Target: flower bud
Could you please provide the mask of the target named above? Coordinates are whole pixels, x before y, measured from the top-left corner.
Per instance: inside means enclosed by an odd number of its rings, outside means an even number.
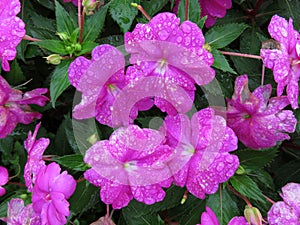
[[[262,222],[262,216],[260,212],[257,208],[253,207],[249,207],[247,205],[244,211],[244,215],[248,223],[252,225],[260,225],[264,224]]]
[[[246,174],[246,173],[245,169],[241,166],[240,165],[236,171],[236,174],[241,175]]]
[[[56,65],[60,64],[61,60],[61,56],[57,54],[52,54],[47,57],[43,57],[46,58],[48,64],[51,64]]]
[[[92,15],[99,1],[95,0],[83,0],[82,4],[85,9],[86,15]]]

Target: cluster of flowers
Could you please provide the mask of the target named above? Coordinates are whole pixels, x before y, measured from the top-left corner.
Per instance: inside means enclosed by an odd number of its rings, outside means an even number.
[[[70,215],[68,199],[74,192],[76,187],[76,182],[72,176],[65,171],[61,173],[61,167],[56,163],[52,163],[47,166],[43,160],[43,154],[50,142],[48,138],[44,138],[36,139],[39,128],[41,124],[39,123],[36,127],[34,133],[29,132],[28,136],[24,143],[24,146],[28,154],[28,158],[24,170],[24,179],[29,192],[32,192],[32,203],[25,206],[23,200],[18,198],[11,199],[8,205],[7,217],[1,219],[10,225],[21,224],[29,224],[33,225],[48,224],[62,225],[67,223],[66,216]],[[8,181],[8,171],[4,167],[0,167],[0,185],[5,185]],[[0,186],[0,196],[5,194],[5,189]]]
[[[275,202],[269,211],[267,219],[269,225],[283,225],[287,224],[294,225],[298,225],[300,216],[299,217],[300,203],[300,184],[294,183],[287,183],[282,189],[282,197],[284,201]],[[253,225],[266,224],[259,213],[256,213],[255,210],[249,210],[245,209],[245,217],[235,217],[231,219],[228,225]],[[197,225],[220,225],[216,216],[212,210],[208,207],[206,207],[206,212],[203,212],[201,218],[201,224]]]
[[[98,46],[93,51],[91,60],[79,56],[69,67],[69,81],[82,95],[82,101],[74,107],[73,117],[77,119],[96,118],[100,123],[117,128],[109,139],[97,142],[87,151],[84,159],[92,168],[85,172],[85,178],[100,189],[101,200],[117,209],[126,206],[132,198],[145,203],[150,204],[163,200],[165,193],[163,188],[170,186],[172,182],[181,187],[186,186],[190,193],[202,199],[208,194],[216,193],[219,184],[226,181],[232,176],[239,165],[238,157],[229,153],[237,148],[237,137],[247,146],[254,149],[268,148],[276,145],[277,141],[289,139],[287,132],[294,132],[297,122],[291,110],[283,110],[289,103],[288,96],[283,96],[271,98],[271,85],[260,86],[251,93],[248,88],[247,74],[236,79],[235,91],[232,99],[228,99],[228,109],[225,111],[228,127],[224,118],[215,114],[212,108],[203,109],[193,115],[191,119],[183,114],[191,110],[194,99],[195,84],[202,85],[209,83],[216,75],[211,67],[214,58],[203,46],[205,41],[201,30],[192,22],[186,21],[181,24],[176,16],[170,13],[160,13],[147,24],[138,24],[134,30],[125,34],[125,49],[131,55],[130,60],[131,65],[125,70],[125,59],[121,52],[109,45]],[[168,114],[160,130],[144,129],[132,124],[139,110],[148,110],[153,104]]]

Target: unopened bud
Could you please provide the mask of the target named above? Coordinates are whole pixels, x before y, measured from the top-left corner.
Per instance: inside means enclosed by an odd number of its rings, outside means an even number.
[[[245,169],[241,166],[240,165],[236,171],[236,174],[241,175],[246,174],[246,173]]]
[[[99,1],[95,0],[83,0],[82,4],[85,10],[86,14],[87,15],[92,15]]]
[[[70,39],[70,37],[67,33],[63,32],[59,32],[61,33],[57,33],[57,34],[62,41],[66,41]]]
[[[264,224],[261,222],[263,221],[262,216],[260,212],[257,208],[253,207],[249,207],[247,205],[244,211],[244,215],[248,223],[252,225],[260,225]]]
[[[207,43],[205,43],[203,47],[205,47],[203,48],[210,52],[212,51],[212,50],[211,46]]]
[[[61,63],[61,56],[57,54],[52,54],[47,57],[43,57],[46,58],[48,64],[50,64],[57,65]]]
[[[87,140],[90,144],[94,145],[93,144],[98,141],[98,137],[96,133],[93,134],[87,138]]]

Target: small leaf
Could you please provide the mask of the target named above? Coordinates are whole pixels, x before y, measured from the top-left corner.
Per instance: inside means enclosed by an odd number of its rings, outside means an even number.
[[[249,176],[245,175],[236,175],[232,177],[231,176],[230,181],[234,189],[243,195],[250,199],[256,200],[263,203],[265,202],[265,199],[262,193],[262,192],[257,185]]]
[[[280,187],[281,187],[290,182],[293,182],[300,183],[300,160],[298,159],[296,159],[285,164],[276,169],[275,174],[275,184]]]
[[[170,0],[162,0],[158,1],[142,1],[142,3],[141,4],[144,9],[148,14],[148,15],[152,17],[156,13],[160,11],[169,1]]]
[[[84,212],[88,210],[94,206],[98,201],[99,203],[99,189],[88,182],[86,181],[82,181],[84,182],[77,183],[76,189],[74,193],[68,201],[69,201],[70,205],[70,211],[71,211],[76,214]]]
[[[26,79],[26,78],[23,73],[19,64],[17,61],[18,60],[14,60],[11,65],[11,69],[9,73],[5,76],[5,79],[10,83],[8,84],[15,85],[20,84],[20,83],[25,81]]]
[[[57,32],[65,32],[71,35],[76,28],[75,24],[76,24],[75,22],[66,10],[60,5],[58,1],[55,1],[55,10],[56,18]]]
[[[95,41],[101,32],[104,25],[105,20],[109,4],[106,5],[98,10],[95,14],[87,18],[87,19],[84,26],[83,38],[83,42],[91,42]]]
[[[42,40],[44,41],[31,42],[30,44],[34,45],[38,45],[40,47],[48,50],[54,53],[65,54],[67,54],[68,53],[65,48],[64,42],[63,41],[55,40]]]
[[[214,62],[213,67],[214,67],[223,71],[224,72],[229,72],[235,74],[237,74],[230,66],[227,60],[224,55],[219,52],[218,50],[214,49],[213,49],[211,53],[213,54],[214,58]]]
[[[221,223],[219,224],[228,224],[229,221],[235,216],[239,214],[239,209],[236,203],[234,196],[229,192],[227,188],[223,189],[221,189],[221,195],[220,192],[220,187],[217,193],[208,196],[207,202],[207,206],[209,206],[215,213]]]
[[[240,161],[240,165],[244,167],[248,172],[254,170],[260,169],[262,168],[274,159],[278,151],[278,146],[269,149],[265,149],[258,151],[257,151],[250,149],[239,150],[233,153],[238,156]]]
[[[188,20],[193,22],[197,24],[200,22],[200,17],[201,11],[200,7],[199,2],[198,0],[189,0],[188,18]],[[185,16],[186,10],[186,0],[181,0],[178,7],[178,16],[182,22],[186,20]]]
[[[160,225],[164,224],[159,216],[160,215],[154,214],[139,215],[139,210],[140,209],[136,208],[130,204],[126,207],[124,209],[123,207],[122,214],[127,224],[128,225]]]
[[[55,104],[57,99],[67,87],[71,86],[70,85],[68,77],[68,69],[71,62],[66,60],[64,61],[62,61],[55,69],[51,78],[50,89],[50,93],[52,105],[55,109]]]
[[[122,0],[112,0],[110,5],[110,9],[109,10],[112,17],[118,24],[120,27],[123,33],[127,32],[130,28],[134,19],[137,15],[138,14],[138,10],[132,6],[130,1]],[[141,2],[138,0],[134,2],[138,4]]]
[[[72,170],[79,171],[86,171],[88,167],[87,166],[83,160],[83,155],[81,154],[75,154],[71,155],[66,155],[58,158],[54,158],[53,160],[63,166]]]
[[[232,24],[228,24],[221,26],[215,26],[213,27],[206,33],[205,38],[206,42],[212,47],[217,49],[222,48],[228,45],[241,35],[244,30],[249,26],[243,23],[237,24],[230,23]]]

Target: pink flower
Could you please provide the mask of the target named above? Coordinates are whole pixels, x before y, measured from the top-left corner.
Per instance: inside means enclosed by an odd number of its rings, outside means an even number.
[[[201,216],[201,224],[196,224],[199,225],[220,225],[218,219],[213,211],[207,206],[206,207],[206,212],[203,212]],[[249,225],[249,224],[244,217],[234,217],[229,221],[228,225]]]
[[[35,104],[40,106],[44,106],[49,99],[45,96],[41,95],[47,93],[47,88],[38,88],[34,90],[27,92],[23,94],[20,90],[12,89],[6,81],[0,75],[0,134],[0,138],[4,138],[13,131],[17,124],[17,123],[28,124],[32,122],[34,118],[41,119],[41,113],[33,112],[28,104]]]
[[[285,87],[287,87],[286,92],[290,103],[293,109],[298,108],[298,98],[299,94],[298,83],[300,76],[300,37],[299,32],[294,29],[293,25],[293,21],[290,17],[289,21],[287,21],[283,18],[275,14],[272,18],[268,28],[271,37],[275,39],[280,45],[280,49],[261,49],[261,56],[263,60],[264,65],[268,68],[272,69],[274,74],[274,80],[278,83],[277,90],[277,95],[280,96],[282,95]]]
[[[205,23],[206,27],[208,28],[214,25],[216,18],[223,18],[226,14],[226,10],[231,8],[232,6],[232,0],[199,0],[199,2],[201,6],[201,17],[207,16],[207,19]]]
[[[285,96],[270,98],[272,89],[270,85],[261,86],[257,88],[251,93],[248,88],[248,78],[246,74],[238,77],[235,82],[235,90],[232,99],[227,99],[228,108],[227,109],[227,118],[228,126],[232,128],[242,143],[248,147],[254,149],[269,148],[275,146],[277,141],[281,141],[290,138],[288,134],[294,132],[297,122],[291,110],[283,110],[289,103],[289,99]]]
[[[11,70],[10,69],[9,61],[13,60],[16,56],[17,51],[16,50],[17,45],[20,43],[22,39],[25,35],[25,24],[21,19],[16,16],[20,11],[20,4],[19,0],[1,0],[0,5],[0,22],[1,20],[0,27],[0,61],[2,61],[2,66],[3,70],[7,71]]]
[[[208,28],[214,25],[215,24],[216,18],[223,18],[226,14],[226,10],[231,8],[232,6],[232,0],[199,0],[199,3],[201,7],[201,17],[207,16],[207,18],[205,22],[206,27]],[[176,0],[175,2],[175,6],[173,10],[175,12],[176,12],[178,11],[178,7],[180,0]]]
[[[186,115],[180,114],[174,117],[170,116],[166,116],[164,127],[166,134],[167,142],[171,147],[175,148],[174,154],[168,164],[173,175],[175,184],[179,186],[186,186],[190,193],[199,198],[204,199],[206,194],[213,194],[218,190],[219,184],[228,180],[235,172],[239,165],[239,161],[237,156],[227,153],[237,149],[237,138],[232,130],[226,126],[226,122],[224,118],[215,115],[213,109],[208,108],[200,111],[193,115],[191,121]]]
[[[6,191],[5,188],[1,187],[4,185],[8,182],[8,177],[9,179],[8,175],[9,177],[8,171],[5,167],[1,166],[0,167],[0,197],[4,195],[5,195]]]
[[[287,183],[282,189],[282,193],[281,197],[283,198],[283,201],[276,202],[271,208],[268,213],[268,219],[269,225],[283,225],[287,224],[292,225],[299,225],[300,215],[300,184],[294,183]]]
[[[111,135],[110,139],[97,142],[87,151],[85,156],[84,161],[89,164],[92,168],[86,171],[84,175],[87,180],[96,186],[101,187],[100,196],[103,202],[107,204],[112,204],[113,208],[118,209],[126,206],[133,197],[137,200],[146,204],[152,204],[163,200],[165,196],[165,192],[162,187],[170,187],[172,180],[169,178],[172,176],[165,162],[173,151],[173,149],[164,144],[164,137],[159,131],[148,129],[142,129],[135,125],[131,125],[124,127],[119,128]]]
[[[8,204],[7,216],[6,221],[8,225],[41,225],[41,220],[39,216],[33,211],[32,204],[28,204],[28,205],[24,207],[24,203],[22,199],[14,198],[16,199],[11,199]]]
[[[42,159],[43,154],[45,150],[48,146],[50,142],[51,141],[47,138],[41,138],[37,140],[36,139],[37,134],[41,124],[40,122],[36,127],[33,136],[31,130],[28,134],[28,136],[24,143],[24,146],[27,151],[28,155],[28,157],[24,170],[24,177],[26,185],[27,186],[29,191],[32,192],[33,188],[33,184],[35,183],[36,177],[37,174],[40,169],[40,168],[45,166],[45,162]]]
[[[131,54],[130,63],[134,65],[127,74],[135,73],[136,80],[140,79],[142,80],[146,77],[155,77],[160,78],[153,85],[158,84],[164,92],[164,96],[155,96],[155,105],[163,111],[167,111],[169,114],[176,115],[177,111],[181,113],[185,113],[191,109],[194,97],[195,88],[194,84],[202,85],[207,84],[214,78],[215,74],[214,70],[210,67],[213,63],[213,55],[203,48],[205,41],[201,29],[195,24],[189,21],[184,21],[180,26],[180,20],[175,14],[169,13],[160,13],[151,19],[148,24],[137,24],[134,30],[125,34],[125,47],[127,52]],[[186,102],[184,103],[177,99],[181,97],[182,89],[187,93]],[[179,107],[175,107],[170,102],[177,102]]]
[[[124,76],[125,59],[122,53],[114,47],[106,44],[105,45],[97,46],[92,52],[92,59],[89,60],[82,56],[75,59],[71,64],[68,71],[70,83],[79,91],[82,92],[82,99],[80,103],[74,107],[73,113],[73,117],[77,119],[84,119],[94,117],[101,123],[106,125],[113,126],[112,115],[113,105],[116,98],[121,91],[129,82],[129,78]],[[146,107],[138,106],[133,107],[130,117],[126,119],[132,122],[137,115],[138,109],[146,110],[152,107],[152,104],[146,105]]]
[[[76,182],[72,176],[65,171],[60,174],[61,169],[59,165],[55,163],[52,163],[47,166],[40,168],[36,178],[32,196],[33,208],[36,213],[41,217],[42,224],[58,225],[62,225],[67,223],[66,216],[70,216],[69,205],[67,199],[74,193],[76,186]]]

